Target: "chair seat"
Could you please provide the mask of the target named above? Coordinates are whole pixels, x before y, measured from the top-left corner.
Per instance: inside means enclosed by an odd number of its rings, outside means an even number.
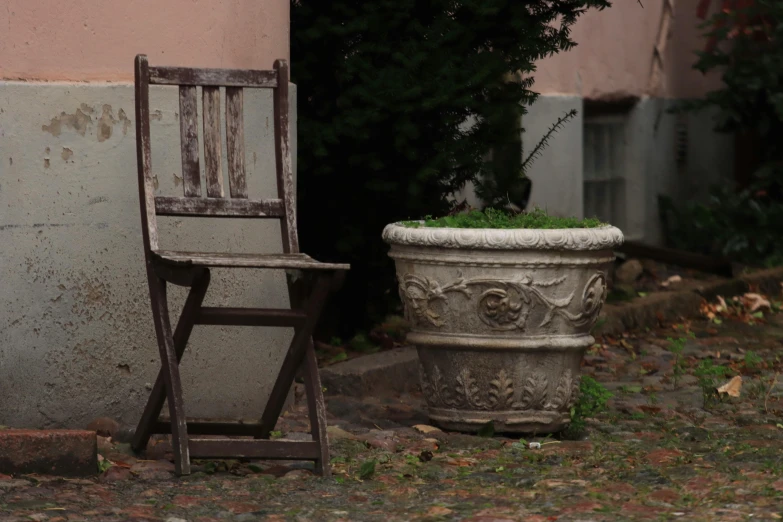
[[[302,253],[290,254],[259,254],[237,253],[212,253],[169,251],[153,251],[152,254],[155,260],[162,263],[179,266],[228,267],[278,269],[321,270],[341,271],[350,269],[349,264],[321,263]]]

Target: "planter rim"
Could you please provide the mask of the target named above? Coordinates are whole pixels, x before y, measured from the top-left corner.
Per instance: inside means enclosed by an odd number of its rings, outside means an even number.
[[[499,250],[543,250],[568,251],[607,250],[621,245],[624,240],[622,230],[610,225],[594,228],[540,229],[505,229],[451,228],[423,227],[417,228],[407,227],[398,222],[385,226],[383,233],[384,241],[392,245],[445,248],[456,249]]]

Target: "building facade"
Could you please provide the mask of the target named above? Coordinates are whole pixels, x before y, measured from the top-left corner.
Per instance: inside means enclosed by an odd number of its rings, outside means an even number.
[[[531,205],[538,205],[558,214],[598,217],[620,227],[628,238],[655,244],[663,243],[657,200],[659,195],[667,195],[679,202],[706,195],[711,185],[727,182],[732,176],[734,145],[733,137],[713,133],[713,113],[674,114],[669,111],[683,100],[697,98],[720,85],[720,78],[693,70],[697,52],[705,47],[700,20],[696,16],[698,0],[619,0],[608,10],[587,12],[574,26],[573,37],[578,44],[573,50],[543,60],[538,66],[533,89],[542,95],[523,119],[523,149],[530,150],[557,118],[571,109],[578,109],[579,115],[554,137],[545,153],[532,167],[529,174],[533,182]]]

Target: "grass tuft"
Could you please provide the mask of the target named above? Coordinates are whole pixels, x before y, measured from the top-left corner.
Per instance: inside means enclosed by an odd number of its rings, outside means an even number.
[[[597,228],[607,225],[596,218],[579,219],[574,217],[564,217],[550,216],[542,209],[537,208],[521,213],[516,213],[489,208],[483,211],[475,210],[465,213],[437,218],[426,217],[423,221],[408,221],[401,223],[405,226],[413,228],[429,227],[434,228],[475,228],[498,229],[557,229],[580,228]]]

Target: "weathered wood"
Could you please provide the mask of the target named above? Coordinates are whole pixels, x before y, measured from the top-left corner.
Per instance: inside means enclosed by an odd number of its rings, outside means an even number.
[[[180,375],[178,366],[179,362],[170,323],[165,281],[156,278],[150,286],[152,309],[162,366],[161,372],[163,375],[170,416],[173,420],[172,427],[172,443],[175,460],[175,470],[178,475],[190,475],[190,461],[187,428],[185,420],[184,403]]]
[[[179,266],[171,264],[154,263],[154,273],[161,279],[167,282],[178,286],[191,287],[197,279],[201,277],[203,271],[207,269],[203,267],[193,267]]]
[[[322,263],[314,260],[305,254],[258,254],[236,253],[214,253],[171,251],[156,251],[152,253],[156,262],[170,263],[174,265],[237,268],[256,268],[304,270],[331,271],[347,270],[350,266],[345,264]]]
[[[219,87],[203,87],[202,91],[203,105],[203,121],[205,174],[207,189],[207,197],[212,198],[222,198],[224,194],[223,190],[222,167],[222,154],[220,120],[220,92]]]
[[[314,460],[320,457],[318,443],[312,442],[286,441],[227,439],[190,439],[190,454],[198,458],[259,458],[277,460],[286,460],[301,459]]]
[[[285,216],[281,221],[281,229],[283,237],[283,250],[287,253],[294,253],[299,251],[299,246],[296,222],[296,199],[293,182],[292,164],[289,140],[289,106],[288,93],[289,71],[287,61],[283,60],[276,60],[274,66],[278,76],[278,85],[274,93],[274,120],[276,167],[278,191],[278,197],[284,202]]]
[[[235,436],[248,436],[253,434],[257,429],[257,424],[253,423],[229,422],[196,421],[188,419],[187,422],[188,431],[190,435],[212,435]],[[156,434],[171,434],[171,423],[170,419],[160,419],[154,423],[152,432]]]
[[[327,430],[326,410],[320,378],[318,371],[318,363],[313,344],[312,337],[307,342],[304,364],[304,380],[307,397],[308,410],[312,436],[314,441],[319,443],[320,452],[319,457],[315,462],[316,472],[325,477],[330,477],[330,469],[329,464],[330,460]]]
[[[239,88],[227,87],[226,92],[226,136],[230,194],[232,198],[248,198],[246,180],[243,114],[243,90]]]
[[[236,200],[224,199],[185,198],[162,196],[154,197],[154,208],[157,215],[170,216],[190,216],[213,217],[246,218],[278,218],[284,216],[283,202],[278,199],[253,200],[241,199]]]
[[[137,146],[137,164],[139,184],[139,196],[141,209],[142,231],[145,248],[157,249],[158,244],[158,235],[155,215],[154,194],[154,182],[152,178],[151,165],[150,123],[149,114],[149,67],[146,55],[137,55],[135,59],[135,103]]]
[[[332,282],[332,274],[327,273],[318,275],[312,292],[305,307],[307,318],[304,325],[296,330],[277,377],[261,419],[261,428],[257,436],[264,439],[268,438],[280,415],[297,372],[304,360],[306,349],[311,341],[312,333],[327,298]]]
[[[316,471],[329,476],[329,461],[324,406],[311,335],[333,283],[340,279],[349,265],[317,262],[299,251],[296,223],[296,210],[289,140],[288,67],[285,61],[276,61],[274,71],[240,71],[207,69],[149,68],[145,56],[136,58],[137,159],[145,256],[153,316],[161,360],[161,369],[131,445],[136,449],[143,449],[153,431],[171,433],[177,474],[190,473],[190,456],[210,458],[238,458],[305,459],[315,461]],[[185,416],[179,364],[195,324],[241,326],[269,326],[294,327],[295,333],[259,424],[188,423]],[[284,254],[243,254],[158,251],[157,215],[179,216],[281,218]],[[209,269],[213,267],[286,269],[291,274],[316,273],[315,291],[295,302],[293,310],[202,307],[209,282]],[[150,156],[149,107],[149,83],[180,85],[181,130],[184,197],[155,197]],[[243,92],[244,87],[274,87],[274,119],[278,199],[248,200],[244,153]],[[296,373],[303,363],[314,442],[255,440],[189,439],[188,432],[217,435],[250,435],[267,438],[279,417]],[[172,335],[167,300],[167,282],[192,287],[176,329]],[[220,87],[226,87],[226,138],[231,200],[223,197],[220,103]],[[204,156],[207,198],[203,199],[199,172],[196,85],[202,85]],[[164,401],[168,401],[170,421],[158,420]]]
[[[208,269],[201,269],[195,272],[199,275],[187,297],[173,336],[173,341],[177,365],[182,358],[189,338],[192,332],[198,312],[205,297],[210,281],[210,274]],[[131,444],[134,450],[139,451],[145,448],[151,435],[154,431],[154,426],[161,412],[166,396],[166,378],[162,368],[159,372],[146,406],[133,437]],[[172,433],[171,425],[166,433]]]
[[[209,325],[252,326],[264,326],[295,327],[303,325],[306,318],[304,311],[295,310],[275,309],[212,307],[202,307],[196,320],[196,324]]]
[[[199,159],[197,91],[196,87],[184,85],[179,87],[180,124],[181,140],[181,153],[184,193],[185,197],[201,197],[201,185]]]
[[[263,88],[274,88],[278,86],[276,71],[260,70],[209,69],[203,68],[199,69],[176,67],[150,67],[150,83],[164,85],[178,85],[240,87]]]

